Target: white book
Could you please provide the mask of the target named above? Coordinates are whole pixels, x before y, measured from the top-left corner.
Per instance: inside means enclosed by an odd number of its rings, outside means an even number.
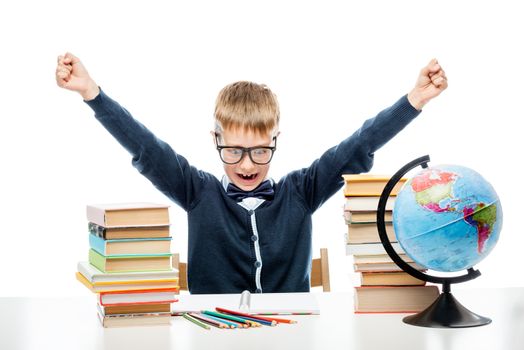
[[[199,312],[203,310],[214,311],[216,307],[237,311],[255,314],[281,314],[285,315],[296,314],[320,314],[320,309],[314,293],[251,293],[246,291],[241,294],[182,294],[178,295],[178,302],[172,304],[172,314],[180,314],[186,312]]]
[[[100,305],[105,306],[128,305],[133,304],[168,303],[177,302],[176,296],[177,292],[173,287],[169,289],[159,290],[141,290],[129,291],[115,292],[99,293],[99,301]]]
[[[377,211],[379,201],[381,197],[346,197],[346,201],[344,207],[344,211]],[[394,207],[396,197],[389,197],[386,203],[385,210],[388,211],[392,211]]]
[[[90,282],[94,284],[115,283],[121,282],[140,281],[174,280],[179,278],[179,274],[178,269],[173,269],[169,271],[159,271],[137,272],[113,273],[104,273],[99,270],[88,262],[86,261],[82,261],[77,263],[77,270]]]
[[[346,255],[376,255],[387,254],[387,253],[382,244],[383,243],[362,243],[358,244],[346,244]],[[402,248],[398,242],[392,242],[391,244],[393,248],[397,254],[405,254]]]
[[[104,315],[97,311],[97,315],[104,328],[122,327],[137,326],[148,326],[171,325],[171,314],[169,313],[136,314],[118,315]]]

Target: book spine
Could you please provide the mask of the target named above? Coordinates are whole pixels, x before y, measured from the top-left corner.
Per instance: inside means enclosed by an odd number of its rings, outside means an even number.
[[[95,250],[102,255],[106,256],[107,241],[100,237],[95,235],[89,234],[89,240],[90,248],[94,249]]]
[[[91,248],[89,251],[89,262],[99,270],[103,272],[106,272],[105,265],[105,257],[101,255]]]
[[[105,210],[98,208],[97,207],[88,205],[86,208],[86,214],[88,222],[91,222],[101,226],[105,227],[107,226],[105,220]]]
[[[102,226],[96,224],[92,222],[89,222],[88,225],[88,232],[93,235],[104,239],[106,238],[106,228]]]

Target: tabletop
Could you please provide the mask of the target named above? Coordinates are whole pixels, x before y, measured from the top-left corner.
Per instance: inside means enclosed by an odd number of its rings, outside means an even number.
[[[320,307],[320,315],[292,316],[299,323],[249,329],[227,330],[214,328],[205,330],[180,317],[173,317],[171,326],[156,326],[113,328],[102,328],[96,314],[96,300],[94,296],[62,298],[0,298],[0,349],[117,349],[121,350],[146,349],[274,349],[420,349],[476,349],[524,349],[524,288],[494,288],[490,289],[467,289],[453,291],[453,295],[465,306],[475,313],[491,318],[493,323],[480,327],[453,329],[442,329],[418,327],[405,324],[401,320],[407,314],[353,314],[353,292],[335,293],[315,293]]]

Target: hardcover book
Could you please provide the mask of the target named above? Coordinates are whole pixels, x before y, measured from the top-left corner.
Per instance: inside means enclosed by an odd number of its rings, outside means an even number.
[[[77,265],[77,271],[83,275],[90,283],[97,285],[107,285],[120,284],[139,283],[162,282],[169,282],[178,281],[179,273],[177,269],[171,268],[164,271],[129,272],[114,273],[105,273],[86,261],[80,261]]]
[[[380,197],[374,196],[370,196],[366,197],[346,197],[346,199],[344,207],[344,211],[348,211],[352,213],[362,211],[368,211],[366,212],[372,211],[377,212]],[[392,211],[395,203],[396,197],[389,197],[386,203],[385,210],[388,211]],[[376,213],[375,215],[375,222],[376,220]]]
[[[348,225],[347,243],[379,243],[381,242],[376,222],[371,224],[352,224]],[[386,232],[388,236],[390,242],[397,242],[392,223],[386,223]]]
[[[107,257],[99,253],[93,249],[89,249],[89,262],[98,269],[103,272],[109,273],[110,272],[137,272],[162,270],[167,271],[171,270],[171,254],[159,255],[152,256],[150,255],[116,256]]]
[[[172,303],[177,301],[176,296],[178,290],[174,288],[170,288],[168,289],[157,289],[141,290],[129,291],[107,292],[99,293],[99,304],[102,306],[124,306],[144,304]]]
[[[88,222],[88,231],[89,233],[104,239],[115,239],[138,238],[165,238],[170,237],[170,225],[150,226],[142,226],[120,227],[104,227],[91,222]]]
[[[165,238],[142,238],[126,239],[106,240],[95,235],[89,234],[89,239],[90,247],[102,255],[107,256],[138,255],[163,255],[170,254],[171,237]]]
[[[407,273],[402,271],[392,272],[377,272],[374,271],[370,272],[361,272],[361,286],[397,286],[426,285],[425,281],[416,278]]]
[[[354,301],[355,313],[413,313],[422,311],[435,301],[439,294],[439,290],[437,286],[433,285],[427,285],[425,286],[409,286],[405,287],[395,286],[381,286],[355,287]]]
[[[98,317],[101,323],[104,328],[122,327],[137,326],[147,326],[170,325],[171,319],[171,313],[154,313],[136,314],[114,315],[103,315],[99,312],[97,312]]]
[[[385,186],[390,179],[390,176],[363,174],[347,174],[343,176],[345,184],[344,190],[344,194],[346,197],[355,196],[380,196],[382,193]],[[407,180],[407,178],[401,178],[391,192],[392,197],[396,195]]]
[[[88,205],[86,209],[86,213],[88,221],[107,228],[120,227],[125,227],[169,225],[169,216],[168,205],[142,202],[134,203],[122,203],[100,204]]]
[[[95,284],[91,282],[83,275],[79,272],[76,272],[76,276],[77,280],[86,286],[89,290],[95,293],[136,290],[154,289],[165,288],[173,288],[179,290],[178,279],[174,280],[157,280],[141,281],[125,283],[101,284]]]

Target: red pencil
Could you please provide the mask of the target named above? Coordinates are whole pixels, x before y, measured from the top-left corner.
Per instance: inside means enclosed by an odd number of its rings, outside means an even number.
[[[255,319],[257,319],[269,322],[282,323],[296,323],[296,321],[287,319],[269,317],[256,315],[249,314],[225,309],[224,308],[216,307],[216,310],[220,312],[227,313],[234,315],[249,317]]]

